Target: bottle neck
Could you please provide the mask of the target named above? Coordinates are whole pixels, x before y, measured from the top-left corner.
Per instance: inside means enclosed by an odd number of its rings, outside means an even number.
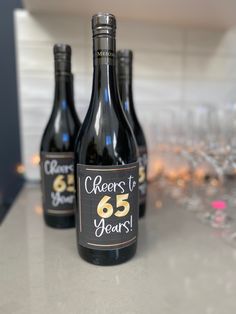
[[[130,70],[130,74],[126,76],[120,77],[119,78],[119,93],[123,108],[125,111],[130,113],[131,112],[134,110],[133,100],[132,85],[132,74]]]
[[[104,104],[112,104],[117,101],[119,101],[118,94],[116,76],[116,69],[115,56],[116,52],[115,43],[115,38],[110,36],[102,37],[97,36],[93,38],[93,62],[94,68],[93,77],[92,102],[96,101],[101,102]]]
[[[54,104],[54,108],[60,109],[59,108],[64,110],[68,108],[74,108],[73,86],[73,81],[71,73],[64,73],[66,72],[59,73],[57,72],[55,76],[55,89]]]

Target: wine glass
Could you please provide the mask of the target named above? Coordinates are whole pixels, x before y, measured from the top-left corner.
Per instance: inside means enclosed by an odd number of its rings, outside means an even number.
[[[209,182],[205,190],[205,198],[204,196],[206,210],[203,215],[198,216],[204,221],[208,223],[215,228],[228,228],[231,217],[228,214],[228,196],[225,189],[225,165],[230,153],[230,136],[229,113],[226,107],[218,105],[207,105],[208,115],[208,127],[205,136],[205,143],[203,151],[202,149],[202,154],[206,161],[212,166],[212,170]]]
[[[188,197],[186,200],[186,208],[191,211],[203,211],[202,191],[205,185],[205,180],[207,173],[209,170],[209,165],[202,153],[205,147],[205,139],[204,137],[207,131],[208,127],[208,111],[206,106],[201,104],[197,104],[189,108],[189,112],[187,121],[188,129],[188,135],[187,144],[188,144],[184,153],[190,162],[191,166],[191,180],[189,184],[189,190]]]

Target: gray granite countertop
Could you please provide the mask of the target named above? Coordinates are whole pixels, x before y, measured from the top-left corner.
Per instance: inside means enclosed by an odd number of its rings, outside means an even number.
[[[178,314],[236,314],[236,251],[220,239],[215,231],[195,219],[194,215],[180,208],[172,201],[167,199],[163,204],[162,208],[156,209],[154,205],[157,193],[155,185],[150,187],[147,216],[139,222],[139,242],[137,254],[132,260],[119,266],[107,267],[93,266],[79,258],[76,247],[75,230],[57,230],[46,227],[43,222],[42,216],[40,191],[38,186],[25,186],[0,229],[0,314],[52,314],[70,313],[112,314],[121,313],[128,314],[143,313]]]

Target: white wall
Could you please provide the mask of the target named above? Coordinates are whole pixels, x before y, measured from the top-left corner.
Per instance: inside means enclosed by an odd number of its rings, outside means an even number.
[[[137,110],[149,140],[150,130],[148,126],[158,112],[158,106],[164,106],[170,104],[183,107],[203,102],[223,103],[236,100],[236,29],[230,29],[226,32],[168,27],[159,26],[154,24],[118,21],[117,38],[117,48],[129,48],[134,50],[134,93]],[[75,83],[76,105],[80,118],[84,117],[90,98],[92,74],[92,47],[90,23],[90,19],[73,16],[49,16],[43,15],[33,16],[23,10],[17,10],[15,14],[16,41],[18,72],[18,83],[23,161],[26,167],[26,178],[31,179],[39,179],[38,167],[32,163],[32,157],[39,152],[39,144],[42,133],[51,111],[54,91],[53,72],[53,61],[52,48],[54,43],[63,42],[71,44],[73,49],[73,71],[75,75]]]

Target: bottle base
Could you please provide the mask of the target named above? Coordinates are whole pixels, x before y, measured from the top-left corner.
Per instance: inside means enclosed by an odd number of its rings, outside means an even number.
[[[75,219],[74,215],[67,216],[61,217],[54,216],[50,215],[44,215],[44,220],[46,225],[53,228],[59,229],[63,229],[74,228],[75,226]]]
[[[146,210],[146,203],[144,202],[145,203],[141,203],[139,207],[139,218],[143,218],[145,216]]]
[[[118,265],[128,261],[129,260],[135,255],[136,251],[137,243],[136,243],[124,248],[112,250],[95,250],[84,247],[80,245],[78,247],[78,251],[81,258],[90,263],[96,265],[103,266],[107,266]]]

